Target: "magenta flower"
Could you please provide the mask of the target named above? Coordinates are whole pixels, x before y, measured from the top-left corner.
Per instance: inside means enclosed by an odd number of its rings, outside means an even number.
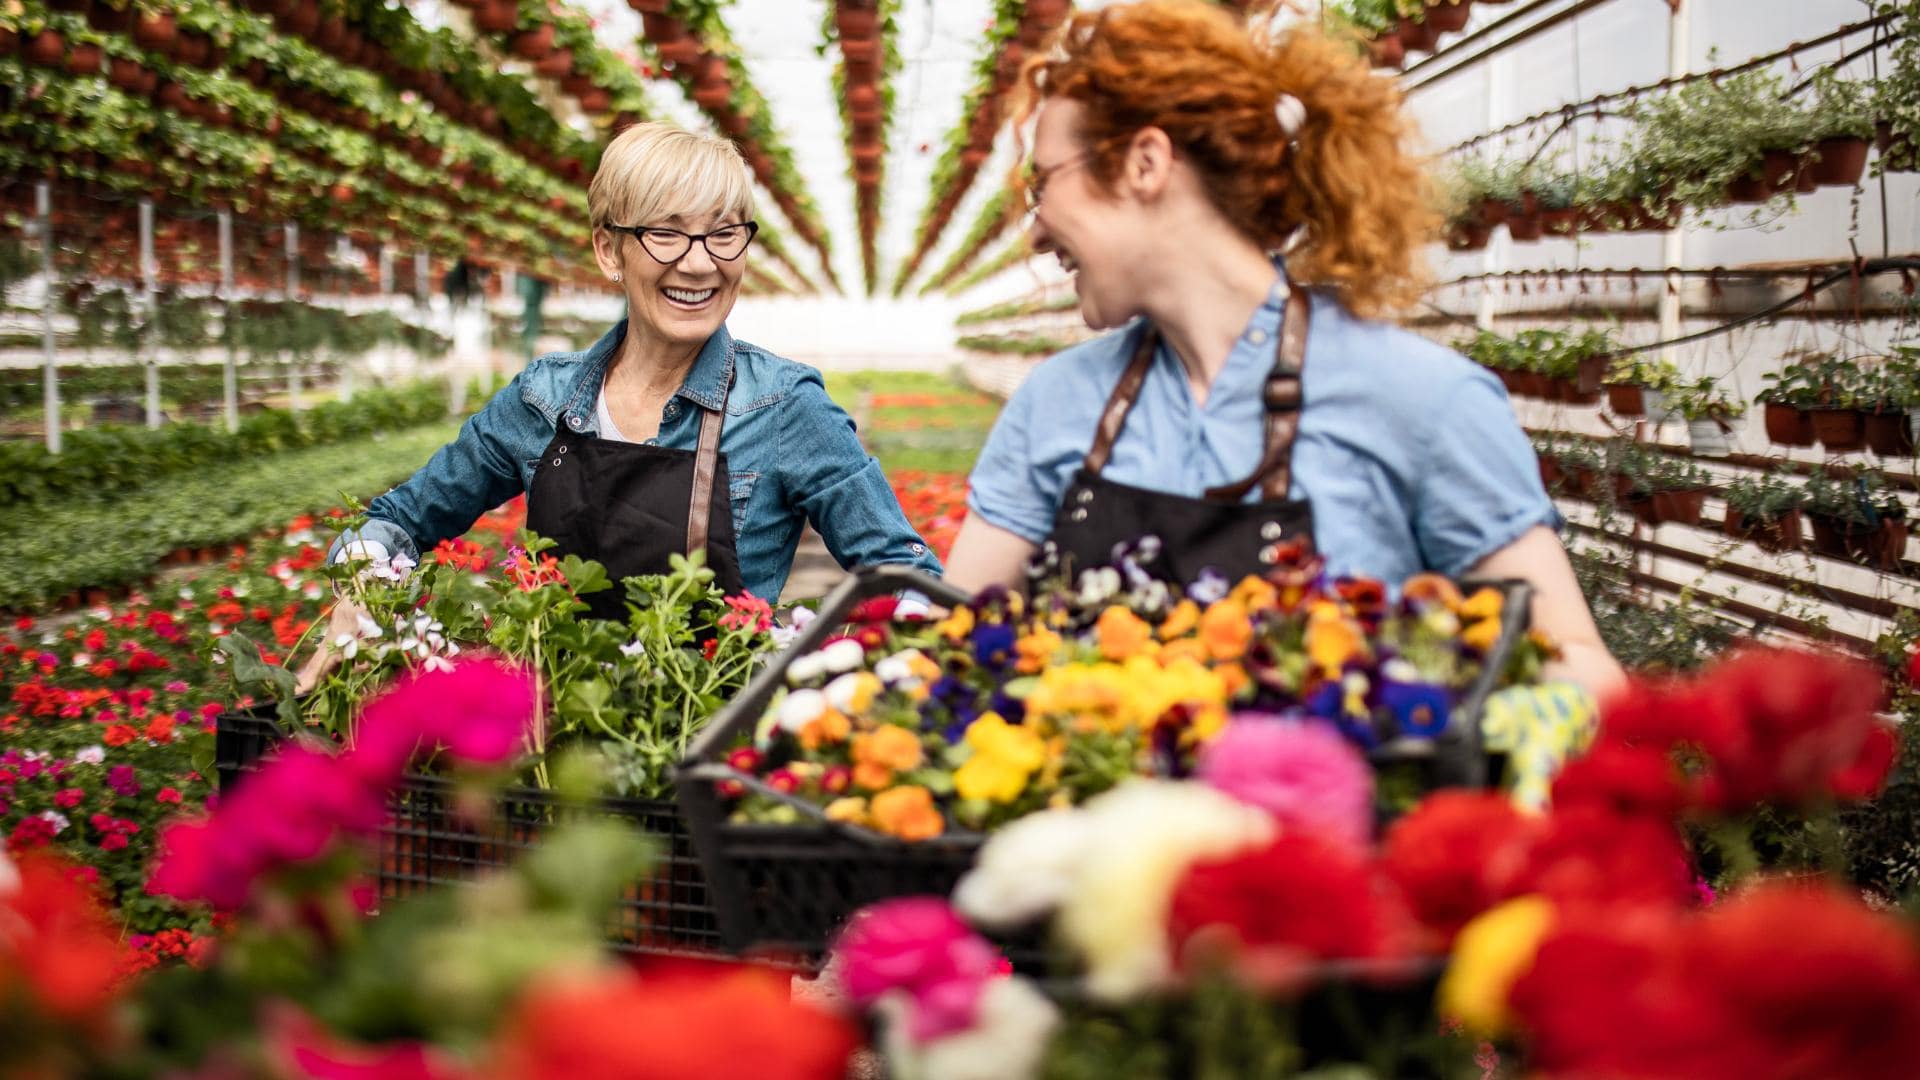
[[[1003,960],[993,946],[972,930],[942,897],[921,896],[890,900],[869,906],[854,915],[834,945],[834,955],[846,994],[862,1009],[888,994],[900,990],[910,998],[908,1033],[918,1043],[969,1029],[975,1024],[981,995],[989,982],[1005,974]]]
[[[1202,751],[1197,772],[1211,786],[1243,802],[1268,811],[1285,829],[1299,829],[1355,845],[1366,845],[1373,831],[1373,776],[1367,762],[1338,732],[1327,726],[1253,714],[1240,714]]]
[[[456,660],[447,671],[420,671],[404,677],[363,710],[355,753],[369,759],[360,763],[376,773],[403,768],[416,745],[441,746],[454,757],[469,764],[496,765],[510,761],[520,749],[535,720],[535,683],[530,673],[494,659],[474,657]]]

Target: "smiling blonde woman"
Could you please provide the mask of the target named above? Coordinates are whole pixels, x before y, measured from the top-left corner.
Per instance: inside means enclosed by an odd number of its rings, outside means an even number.
[[[777,600],[787,578],[803,525],[810,521],[843,567],[899,562],[937,573],[941,565],[906,520],[877,462],[863,451],[849,417],[828,398],[817,371],[731,337],[724,323],[736,300],[756,226],[747,167],[730,141],[650,122],[626,128],[608,145],[588,192],[594,251],[599,269],[624,295],[629,313],[588,350],[543,355],[512,381],[412,478],[370,503],[368,525],[335,543],[336,553],[418,557],[420,551],[466,531],[482,513],[521,492],[528,493],[528,527],[559,542],[558,551],[602,561],[613,578],[666,571],[671,554],[703,549],[723,588]],[[596,616],[625,618],[624,592],[616,589],[592,596]]]

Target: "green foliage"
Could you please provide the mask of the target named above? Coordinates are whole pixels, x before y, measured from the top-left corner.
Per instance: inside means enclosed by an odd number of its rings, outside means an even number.
[[[1880,470],[1857,465],[1847,476],[1835,477],[1822,470],[1815,471],[1804,483],[1804,504],[1807,511],[1846,525],[1861,527],[1876,525],[1882,519],[1904,520],[1907,510],[1896,493],[1887,486],[1884,474]]]
[[[955,318],[956,326],[972,325],[1038,314],[1048,314],[1073,310],[1079,306],[1079,297],[1074,294],[1066,294],[1046,300],[1021,300],[1011,301],[964,313]]]
[[[68,433],[62,453],[51,455],[41,443],[0,442],[0,508],[13,509],[54,500],[94,501],[138,489],[176,473],[287,450],[364,438],[429,423],[445,417],[445,391],[438,384],[423,383],[399,390],[369,390],[350,402],[326,402],[297,415],[287,410],[270,410],[244,418],[234,434],[209,425],[179,423],[156,429],[108,427]]]
[[[1667,406],[1689,421],[1699,419],[1733,419],[1745,414],[1747,403],[1734,397],[1720,386],[1718,381],[1710,376],[1696,380],[1672,385],[1664,389]]]
[[[1727,505],[1755,523],[1771,522],[1787,512],[1800,508],[1805,502],[1805,492],[1801,485],[1790,483],[1773,473],[1765,473],[1737,479],[1724,486],[1722,493]]]
[[[959,348],[982,352],[1024,355],[1045,355],[1059,352],[1069,347],[1073,343],[1034,333],[1010,333],[1006,334],[984,334],[963,336],[957,339],[956,344]]]
[[[26,513],[0,514],[0,609],[17,610],[46,602],[75,589],[135,582],[150,576],[161,557],[178,549],[226,543],[281,524],[295,515],[338,504],[343,490],[368,493],[383,490],[412,473],[457,430],[444,422],[336,445],[298,449],[271,455],[220,456],[204,464],[108,498],[48,500]]]

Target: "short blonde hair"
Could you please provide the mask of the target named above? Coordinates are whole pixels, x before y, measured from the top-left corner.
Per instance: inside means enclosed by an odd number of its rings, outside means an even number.
[[[631,125],[614,137],[603,153],[588,191],[590,226],[657,224],[676,215],[752,218],[753,196],[747,167],[735,144],[718,136],[692,132],[670,124],[647,122]]]

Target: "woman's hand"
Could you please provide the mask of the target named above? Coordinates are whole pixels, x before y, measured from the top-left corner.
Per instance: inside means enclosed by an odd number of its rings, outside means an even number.
[[[1466,576],[1470,578],[1524,578],[1534,587],[1530,625],[1551,640],[1561,651],[1560,658],[1544,667],[1544,680],[1566,680],[1578,685],[1599,700],[1626,683],[1626,673],[1604,645],[1561,541],[1551,529],[1540,524],[1478,563]]]
[[[366,609],[349,597],[342,596],[336,602],[332,610],[327,628],[311,658],[299,671],[295,685],[296,696],[309,693],[339,664],[341,656],[334,643],[340,636],[357,634],[361,621],[366,615]]]

